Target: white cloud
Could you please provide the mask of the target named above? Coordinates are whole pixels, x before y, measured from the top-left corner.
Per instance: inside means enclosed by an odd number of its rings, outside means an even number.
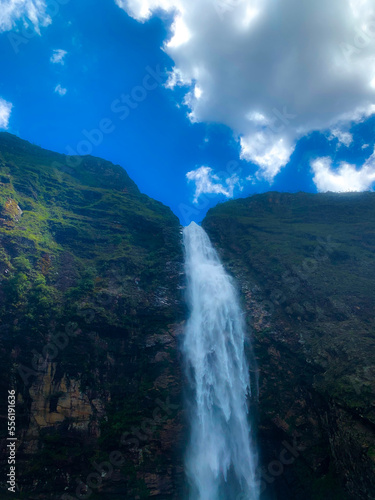
[[[67,92],[67,89],[62,87],[59,83],[55,88],[54,91],[56,93],[60,95],[60,96],[64,96]]]
[[[55,64],[59,64],[64,65],[65,63],[64,59],[67,54],[67,51],[60,49],[55,49],[57,50],[53,50],[53,53],[50,59],[51,62]]]
[[[171,49],[176,48],[188,42],[191,37],[191,33],[186,25],[182,16],[177,16],[174,21],[172,27],[173,37],[167,42],[166,46]]]
[[[1,0],[0,19],[0,32],[8,31],[15,27],[17,21],[22,20],[25,26],[32,24],[37,32],[40,33],[39,27],[48,25],[51,23],[51,19],[47,12],[47,5],[45,0]]]
[[[176,8],[177,3],[179,8],[183,2],[171,0],[115,0],[116,4],[120,7],[127,11],[136,19],[143,22],[147,20],[151,16],[152,12],[158,9],[162,9],[166,11],[170,11]]]
[[[256,177],[263,177],[271,182],[283,166],[287,164],[293,152],[293,147],[288,143],[288,139],[285,139],[266,132],[257,132],[240,139],[241,147],[241,158],[252,162],[263,167]]]
[[[206,166],[202,166],[194,170],[189,172],[185,175],[189,181],[195,182],[195,186],[194,203],[198,203],[199,197],[203,194],[221,194],[229,198],[233,197],[234,187],[239,186],[240,188],[240,181],[237,175],[234,174],[223,181],[218,176],[214,174],[212,168]]]
[[[353,136],[350,132],[346,132],[336,128],[331,130],[331,135],[329,138],[330,140],[337,139],[339,143],[348,147],[352,144],[353,140]]]
[[[189,116],[192,121],[221,123],[230,127],[241,141],[243,158],[260,166],[258,175],[271,180],[289,160],[298,139],[314,130],[329,131],[344,145],[351,145],[350,129],[351,123],[362,121],[375,112],[375,92],[370,83],[374,80],[375,62],[375,8],[373,0],[318,0],[312,1],[284,0],[116,0],[117,4],[140,22],[144,22],[153,14],[163,17],[163,10],[174,17],[170,39],[165,42],[164,49],[175,63],[167,85],[170,89],[178,85],[187,85],[185,103],[190,107]],[[200,99],[194,89],[199,88]]]
[[[8,128],[11,111],[13,106],[12,103],[8,102],[0,97],[0,129],[6,129]]]
[[[314,174],[314,180],[319,192],[333,191],[338,192],[363,191],[371,189],[375,182],[375,151],[366,161],[362,167],[358,169],[353,165],[343,162],[339,166],[335,171],[332,167],[332,160],[329,158],[318,158],[311,163]]]
[[[243,25],[244,28],[248,28],[250,24],[253,20],[259,13],[260,12],[258,9],[251,7],[247,7],[245,13],[244,17],[242,21]]]

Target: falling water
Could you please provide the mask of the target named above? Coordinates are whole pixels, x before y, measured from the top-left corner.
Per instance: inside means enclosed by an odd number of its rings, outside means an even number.
[[[191,314],[187,324],[184,340],[183,350],[192,388],[191,435],[186,457],[186,470],[190,485],[190,500],[259,500],[259,489],[256,477],[256,451],[252,442],[247,405],[247,397],[250,391],[249,368],[246,361],[244,349],[245,329],[242,311],[231,279],[225,271],[214,248],[204,230],[194,222],[184,229],[184,241],[186,256],[186,270],[188,281],[188,291]]]

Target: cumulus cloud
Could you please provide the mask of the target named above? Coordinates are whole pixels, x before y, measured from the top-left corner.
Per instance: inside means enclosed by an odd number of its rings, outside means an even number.
[[[221,194],[229,198],[233,197],[234,187],[239,186],[240,188],[240,181],[237,175],[234,174],[223,181],[215,174],[213,172],[212,168],[205,166],[201,166],[195,170],[191,171],[186,174],[187,179],[195,183],[194,203],[198,203],[199,197],[203,194]]]
[[[40,26],[46,26],[51,23],[51,19],[47,12],[47,5],[45,0],[1,0],[0,19],[0,32],[8,31],[12,29],[19,20],[23,20],[24,24],[32,24],[37,32],[39,33]]]
[[[64,96],[67,92],[67,89],[61,86],[61,84],[59,84],[55,87],[54,92],[56,93],[60,95],[60,96]]]
[[[332,191],[339,192],[362,191],[368,190],[372,188],[375,182],[375,150],[374,153],[369,157],[361,168],[357,168],[353,165],[343,162],[339,166],[336,170],[332,168],[332,160],[326,157],[314,160],[311,164],[314,174],[314,181],[317,187],[320,192]]]
[[[174,68],[167,83],[167,87],[186,86],[185,104],[190,107],[189,116],[192,121],[221,123],[231,127],[241,144],[243,158],[259,166],[258,176],[271,180],[289,160],[299,138],[315,130],[328,132],[346,146],[351,144],[350,126],[375,113],[375,7],[373,0],[318,0],[312,1],[284,0],[116,0],[117,4],[138,21],[145,22],[152,15],[161,15],[167,11],[174,18],[170,39],[165,42],[164,49],[174,62]]]
[[[241,145],[241,157],[246,160],[250,161],[262,167],[257,177],[263,177],[271,182],[283,166],[287,164],[293,152],[293,148],[288,141],[283,138],[278,138],[264,132],[254,132],[254,133],[240,139]]]
[[[54,64],[59,64],[64,65],[65,63],[64,59],[67,54],[67,51],[60,49],[55,49],[57,50],[53,50],[53,53],[50,59],[50,61]]]
[[[6,129],[8,128],[11,111],[13,106],[12,103],[8,102],[0,97],[0,129]]]

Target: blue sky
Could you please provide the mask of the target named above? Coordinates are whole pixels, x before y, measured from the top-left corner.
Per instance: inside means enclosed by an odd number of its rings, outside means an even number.
[[[311,30],[309,43],[297,49],[304,30],[295,30],[289,41],[287,34],[292,26],[300,26],[303,19],[311,19],[311,13],[301,11],[297,25],[292,8],[295,0],[265,1],[267,12],[257,9],[257,0],[221,0],[213,7],[212,0],[187,3],[183,0],[136,0],[54,1],[54,10],[45,12],[35,0],[6,0],[8,10],[0,16],[0,127],[45,148],[64,153],[75,151],[85,153],[89,136],[89,152],[123,166],[142,191],[172,208],[183,224],[202,220],[208,208],[226,199],[267,191],[339,191],[372,189],[375,181],[373,93],[371,89],[372,69],[375,79],[375,31],[369,23],[366,36],[356,31],[359,16],[368,21],[372,9],[355,13],[345,10],[343,3],[333,1],[342,19],[338,26],[330,9],[324,22],[319,17],[319,30]],[[239,27],[236,18],[243,19],[242,7],[246,9],[250,25]],[[332,46],[341,59],[323,59],[315,54],[332,54]],[[102,126],[106,133],[90,133]],[[39,10],[32,24],[33,15],[35,4]],[[322,47],[322,30],[328,34]],[[332,60],[338,63],[332,76]],[[282,12],[281,22],[274,17]],[[33,25],[25,31],[24,24]]]

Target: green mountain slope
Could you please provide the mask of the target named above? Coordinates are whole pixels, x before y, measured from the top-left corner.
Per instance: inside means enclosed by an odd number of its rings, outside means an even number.
[[[184,498],[183,451],[186,438],[181,399],[183,380],[178,344],[186,314],[183,295],[184,277],[180,222],[167,207],[141,193],[122,168],[94,157],[68,157],[44,150],[7,133],[0,133],[0,393],[0,415],[7,416],[7,390],[15,389],[17,397],[17,498],[36,499],[86,498],[175,500]],[[252,375],[259,375],[259,414],[256,420],[260,435],[262,500],[375,499],[375,319],[375,193],[311,194],[268,193],[221,204],[208,212],[203,224],[229,271],[236,277],[253,338],[257,365],[251,365]],[[4,453],[0,460],[2,478],[9,471]],[[6,427],[2,425],[0,439],[5,450]],[[2,482],[0,497],[7,498],[6,485]]]
[[[94,463],[108,462],[111,451],[121,451],[125,463],[114,468],[115,481],[110,478],[92,492],[92,498],[120,491],[129,499],[148,492],[168,495],[173,488],[178,462],[174,458],[179,422],[179,392],[176,388],[179,377],[175,332],[182,315],[182,307],[178,292],[182,262],[179,221],[168,208],[141,193],[122,168],[100,159],[91,157],[71,158],[44,150],[3,132],[0,136],[0,348],[2,354],[1,377],[1,414],[6,415],[6,395],[9,388],[17,390],[18,468],[18,483],[24,493],[23,498],[61,498],[62,493],[75,491],[79,480],[85,483],[86,476],[95,470]],[[153,423],[148,434],[137,428],[151,419]],[[174,429],[174,440],[168,437]]]

